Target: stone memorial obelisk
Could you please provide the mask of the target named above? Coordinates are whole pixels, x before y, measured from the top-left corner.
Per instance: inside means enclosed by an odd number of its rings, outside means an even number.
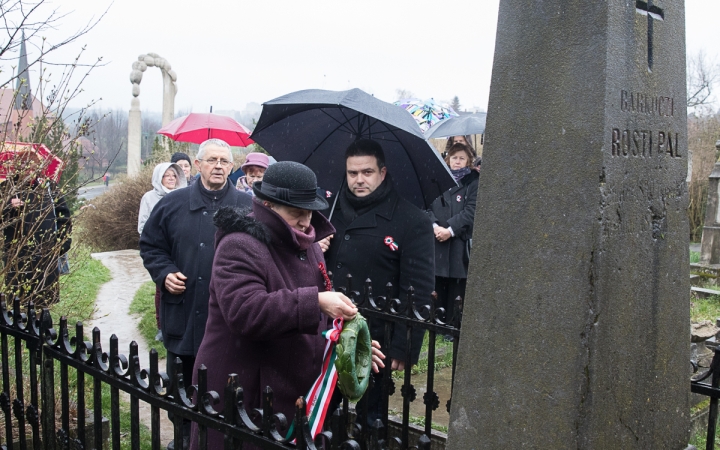
[[[689,318],[687,152],[684,1],[680,0],[631,1],[501,0],[476,222],[449,427],[448,450],[490,448],[685,449],[689,438]]]

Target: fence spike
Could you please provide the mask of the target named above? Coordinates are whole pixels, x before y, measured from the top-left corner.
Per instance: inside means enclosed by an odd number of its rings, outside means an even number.
[[[106,352],[105,354],[102,349],[101,338],[101,333],[98,327],[94,327],[92,333],[92,362],[95,367],[104,372],[109,372],[108,356]]]
[[[138,347],[137,342],[133,340],[130,344],[130,366],[129,371],[131,382],[137,387],[144,389],[148,389],[148,384],[144,379],[148,377],[146,371],[141,368],[140,363],[138,352]]]
[[[173,392],[176,403],[190,409],[196,408],[191,399],[192,395],[195,390],[193,386],[186,383],[183,373],[183,361],[178,357],[176,357],[174,366],[173,383]]]
[[[150,367],[149,380],[148,378],[150,392],[161,397],[166,397],[171,394],[171,378],[164,372],[160,372],[158,367],[159,359],[158,353],[153,347],[149,354]]]
[[[57,332],[53,327],[53,322],[48,308],[43,308],[41,315],[40,321],[40,325],[41,341],[45,344],[54,347],[58,345],[58,336]]]
[[[199,411],[210,416],[218,416],[220,413],[214,410],[213,405],[220,404],[220,398],[217,392],[213,391],[208,391],[207,384],[207,367],[202,363],[197,372],[198,374],[197,397],[200,406]]]
[[[243,426],[247,428],[256,433],[261,431],[261,428],[255,425],[251,419],[246,408],[244,401],[244,392],[242,387],[236,385],[234,393],[236,401],[236,411],[241,422]],[[261,414],[262,414],[262,411],[257,411]]]
[[[13,304],[13,326],[15,330],[25,331],[27,319],[27,315],[21,311],[21,306],[19,297],[15,297]]]

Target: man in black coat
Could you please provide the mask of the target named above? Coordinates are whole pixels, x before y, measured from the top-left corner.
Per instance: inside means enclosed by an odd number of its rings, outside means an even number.
[[[344,286],[346,275],[352,274],[354,282],[354,289],[359,289],[367,278],[371,278],[374,296],[386,295],[385,284],[392,283],[392,297],[405,301],[409,286],[415,288],[415,302],[429,304],[434,285],[434,240],[431,222],[425,213],[400,196],[395,189],[385,164],[384,152],[378,142],[362,138],[350,145],[345,153],[347,186],[339,192],[331,220],[336,232],[333,239],[320,245],[329,245],[325,257],[337,288]],[[390,346],[383,351],[390,357],[392,370],[404,370],[405,366],[417,363],[424,332],[419,329],[413,330],[410,361],[406,360],[406,326],[397,324],[390,339]],[[380,384],[382,374],[376,376],[375,386],[370,395],[370,421],[380,417]],[[371,337],[385,345],[384,322],[369,320]]]
[[[216,228],[213,222],[214,213],[221,207],[250,207],[251,197],[237,190],[226,180],[232,168],[232,156],[229,145],[220,139],[210,139],[200,145],[195,164],[200,176],[200,181],[186,188],[173,191],[164,196],[155,207],[147,220],[140,239],[140,255],[153,280],[162,290],[160,317],[163,342],[167,350],[167,374],[173,376],[176,357],[182,361],[184,381],[190,382],[196,355],[204,335],[208,311],[210,277],[214,255],[214,241]],[[189,438],[190,426],[189,420],[184,426],[183,433]],[[172,443],[167,448],[183,448]]]

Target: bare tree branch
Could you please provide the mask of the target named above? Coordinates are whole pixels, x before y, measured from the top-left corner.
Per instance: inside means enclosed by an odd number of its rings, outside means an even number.
[[[42,39],[42,44],[36,47],[39,52],[33,59],[28,62],[28,69],[40,63],[52,65],[67,65],[78,64],[77,58],[74,62],[57,62],[47,60],[48,56],[57,50],[77,40],[91,31],[107,14],[109,7],[97,18],[93,17],[83,26],[58,42],[51,45],[42,34],[49,30],[56,30],[62,20],[71,13],[61,13],[57,8],[43,14],[41,7],[47,0],[38,0],[34,2],[19,0],[0,0],[0,17],[3,21],[8,37],[6,43],[0,43],[0,60],[12,60],[11,54],[22,44],[20,37],[23,31],[26,33],[26,41],[31,45],[38,39]],[[8,78],[0,82],[0,86],[8,85],[17,78],[19,74],[15,73]]]
[[[713,103],[712,97],[714,90],[714,86],[720,76],[720,68],[715,61],[707,57],[702,50],[688,58],[687,63],[687,104],[688,108],[692,108],[705,105],[709,105]]]
[[[96,104],[94,99],[73,115],[77,124],[84,123],[82,127],[68,126],[67,106],[83,92],[82,86],[93,69],[102,65],[102,57],[91,63],[83,62],[85,47],[81,48],[75,58],[65,61],[49,61],[55,51],[76,41],[94,28],[108,10],[98,18],[92,18],[82,27],[58,39],[47,39],[44,35],[48,31],[62,30],[62,20],[69,14],[47,6],[50,0],[0,0],[0,26],[5,25],[5,32],[0,34],[0,61],[10,61],[22,44],[24,35],[30,59],[27,70],[35,65],[40,66],[39,80],[32,93],[22,93],[14,89],[13,80],[28,81],[28,72],[0,70],[5,79],[0,82],[0,95],[12,96],[12,102],[4,101],[8,111],[0,111],[4,121],[0,146],[0,163],[5,181],[0,184],[0,232],[5,264],[0,267],[0,290],[24,297],[24,301],[43,297],[47,305],[58,300],[58,258],[69,250],[70,226],[49,226],[52,221],[71,217],[68,207],[59,217],[57,205],[51,197],[74,199],[78,189],[90,181],[79,171],[79,161],[82,157],[79,147],[78,137],[91,132],[95,124],[85,118],[89,108]],[[34,153],[25,147],[12,145],[13,141],[45,144],[55,158],[21,156]],[[108,160],[113,161],[113,155],[107,154],[94,164],[102,174],[106,173]],[[29,108],[15,108],[18,95],[32,95]],[[50,170],[50,160],[62,159],[62,177],[54,168]]]

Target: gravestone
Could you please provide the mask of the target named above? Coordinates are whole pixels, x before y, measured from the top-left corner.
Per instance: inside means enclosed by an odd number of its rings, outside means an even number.
[[[479,189],[473,246],[452,402],[448,446],[452,450],[484,448],[686,449],[689,437],[689,321],[687,151],[684,8],[683,0],[627,1],[501,0],[486,132],[485,156]]]
[[[708,195],[706,207],[706,214],[701,241],[701,261],[703,264],[714,265],[720,264],[720,162],[716,162],[712,171],[709,177],[708,190]]]

